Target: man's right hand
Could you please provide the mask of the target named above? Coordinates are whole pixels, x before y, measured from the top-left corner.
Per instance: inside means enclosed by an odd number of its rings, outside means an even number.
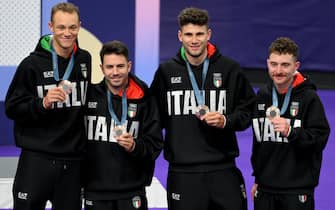
[[[66,100],[66,94],[62,88],[60,87],[55,87],[50,89],[49,89],[46,96],[43,99],[43,105],[45,109],[51,109],[54,102],[62,102]]]
[[[254,202],[254,198],[258,195],[256,195],[258,184],[254,183],[253,187],[252,185],[251,194],[252,199]]]

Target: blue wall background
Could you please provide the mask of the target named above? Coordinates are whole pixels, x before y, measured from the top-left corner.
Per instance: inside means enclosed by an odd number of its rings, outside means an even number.
[[[212,41],[219,47],[222,52],[238,61],[243,67],[254,68],[265,68],[265,60],[267,56],[267,48],[274,39],[280,36],[288,36],[295,40],[300,48],[301,54],[302,68],[307,70],[316,71],[325,71],[334,72],[335,68],[335,62],[333,50],[335,47],[335,14],[333,11],[335,7],[335,1],[329,0],[298,0],[294,1],[288,0],[212,0],[205,1],[197,0],[185,0],[183,1],[172,0],[168,1],[161,1],[160,48],[160,60],[165,60],[174,55],[180,44],[177,38],[177,29],[178,31],[177,16],[179,11],[188,6],[194,6],[206,9],[209,11],[211,26],[213,32]]]

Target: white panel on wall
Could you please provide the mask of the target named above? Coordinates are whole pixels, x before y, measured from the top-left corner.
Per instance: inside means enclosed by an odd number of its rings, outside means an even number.
[[[0,66],[15,66],[19,64],[23,58],[27,56],[35,47],[40,36],[41,26],[41,0],[0,0]]]

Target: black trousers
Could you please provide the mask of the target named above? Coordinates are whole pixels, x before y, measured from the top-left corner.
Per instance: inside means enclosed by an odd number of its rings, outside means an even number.
[[[239,169],[235,167],[222,170],[210,172],[198,173],[186,173],[169,171],[167,183],[167,190],[168,206],[169,210],[183,210],[187,209],[198,210],[247,210],[247,203],[245,186],[243,177]]]
[[[314,195],[312,194],[285,194],[269,193],[261,191],[257,191],[256,195],[254,198],[254,210],[314,210]]]
[[[52,204],[52,210],[81,210],[81,189],[80,182],[81,160],[58,160],[46,157],[32,152],[22,151],[19,160],[16,175],[14,180],[13,189],[14,210],[44,210],[47,201],[49,200]]]

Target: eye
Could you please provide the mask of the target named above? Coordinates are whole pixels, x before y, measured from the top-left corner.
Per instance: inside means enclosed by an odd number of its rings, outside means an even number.
[[[79,28],[75,25],[72,25],[70,28],[70,30],[77,30]]]
[[[61,25],[60,25],[55,28],[59,30],[64,30],[65,28],[65,26]]]
[[[273,67],[275,67],[279,64],[272,62],[269,64]]]

